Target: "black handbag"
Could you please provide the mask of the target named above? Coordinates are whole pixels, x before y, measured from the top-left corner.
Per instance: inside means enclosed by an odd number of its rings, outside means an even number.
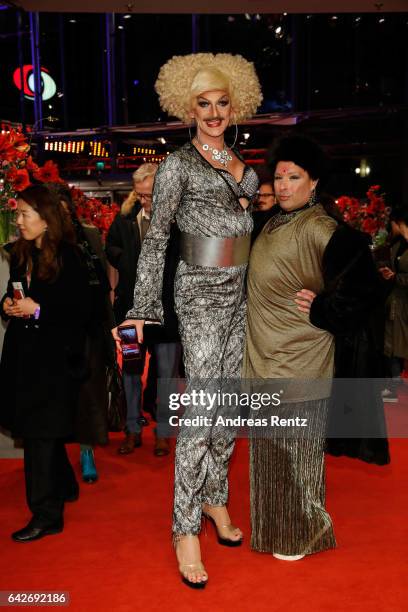
[[[109,396],[107,417],[108,425],[108,430],[111,432],[116,432],[123,431],[125,427],[127,412],[126,399],[121,375],[117,363],[116,363],[109,366],[107,375],[108,395]]]

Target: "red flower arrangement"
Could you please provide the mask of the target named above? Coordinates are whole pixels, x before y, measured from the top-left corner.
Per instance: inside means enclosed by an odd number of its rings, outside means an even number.
[[[65,182],[60,178],[58,166],[50,159],[41,167],[33,161],[32,156],[28,155],[30,147],[24,134],[11,128],[10,131],[0,135],[0,244],[8,240],[11,232],[11,226],[15,210],[17,206],[17,194],[31,185],[32,181],[44,183],[52,183]],[[104,238],[110,226],[120,207],[115,204],[107,205],[94,198],[88,199],[80,189],[71,188],[73,198],[79,217],[98,228]]]
[[[33,160],[31,155],[27,157],[25,166],[28,171],[33,172],[37,172],[39,168],[39,167]]]
[[[12,129],[4,134],[0,134],[0,160],[12,163],[24,158],[29,148],[25,135],[18,131]]]
[[[28,154],[30,147],[27,141],[27,137],[22,133],[11,128],[8,132],[0,135],[0,211],[8,213],[15,209],[15,196],[26,188],[31,185],[32,180],[43,182],[62,182],[59,173],[58,168],[55,163],[51,161],[47,161],[43,167],[39,167]]]
[[[78,217],[85,222],[95,226],[99,229],[102,235],[103,239],[105,239],[110,226],[121,208],[117,204],[113,203],[111,205],[105,204],[101,201],[95,198],[88,198],[81,190],[71,186],[71,194]]]
[[[45,163],[43,167],[38,167],[33,172],[33,177],[38,181],[45,183],[50,183],[63,182],[59,176],[59,170],[57,165],[52,161],[50,160]]]
[[[381,186],[375,185],[370,187],[367,193],[367,200],[361,200],[356,198],[343,195],[336,200],[337,206],[343,216],[343,219],[353,227],[370,235],[373,239],[373,246],[380,246],[385,242],[387,235],[387,226],[391,209],[386,204],[384,198],[384,194],[380,193]]]
[[[12,189],[16,192],[20,192],[27,188],[30,184],[30,177],[26,169],[17,169],[16,167],[12,167],[7,173],[7,181],[12,184]]]

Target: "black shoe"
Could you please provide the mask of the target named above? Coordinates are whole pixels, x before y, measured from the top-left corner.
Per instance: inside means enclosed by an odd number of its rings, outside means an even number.
[[[63,531],[63,526],[61,524],[49,527],[36,527],[29,524],[24,528],[11,534],[11,538],[15,541],[21,543],[31,542],[32,541],[37,540],[48,535],[52,535],[57,534]]]

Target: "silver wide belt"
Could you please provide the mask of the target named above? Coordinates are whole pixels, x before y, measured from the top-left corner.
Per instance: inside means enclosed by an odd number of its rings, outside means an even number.
[[[250,249],[251,235],[249,234],[243,236],[222,238],[195,236],[181,231],[180,256],[188,264],[206,267],[228,267],[244,265],[248,262]]]

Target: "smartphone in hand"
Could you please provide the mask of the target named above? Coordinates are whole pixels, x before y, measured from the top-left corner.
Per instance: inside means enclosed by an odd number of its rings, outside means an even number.
[[[23,299],[25,298],[25,294],[23,286],[21,282],[12,282],[13,290],[13,300],[18,300]]]
[[[142,359],[142,352],[141,347],[138,341],[137,334],[135,326],[131,325],[127,325],[123,326],[118,326],[118,334],[120,338],[121,342],[121,346],[122,356],[124,361],[137,360]]]

